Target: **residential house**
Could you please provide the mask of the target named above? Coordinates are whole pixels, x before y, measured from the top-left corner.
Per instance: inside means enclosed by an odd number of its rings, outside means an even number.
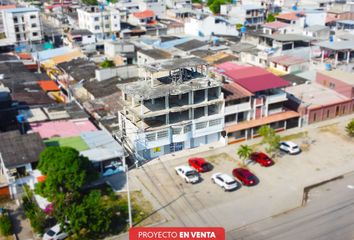
[[[110,41],[105,41],[104,46],[104,54],[109,58],[114,60],[117,66],[121,65],[132,64],[136,61],[135,45],[132,43],[126,40],[112,40]]]
[[[168,59],[172,58],[172,56],[169,52],[159,49],[141,49],[137,51],[137,62],[138,66],[142,66],[146,64],[148,64],[154,62],[158,60]]]
[[[239,32],[236,28],[237,23],[232,20],[229,20],[223,17],[219,16],[207,15],[203,14],[199,14],[195,17],[191,17],[185,23],[185,34],[196,36],[207,36],[218,35],[235,36],[239,36]]]
[[[131,83],[121,84],[117,85],[122,92],[122,97],[121,102],[124,108],[119,114],[119,125],[122,136],[126,141],[133,154],[139,159],[152,159],[162,155],[198,146],[217,142],[222,138],[221,134],[224,124],[224,116],[223,112],[224,104],[223,94],[221,92],[221,87],[222,83],[214,78],[207,77],[208,72],[207,63],[199,58],[193,57],[188,58],[183,58],[159,61],[143,66],[146,72],[144,79]]]
[[[2,11],[3,19],[4,31],[7,39],[12,42],[17,44],[24,43],[36,43],[40,42],[43,38],[42,32],[42,28],[39,17],[39,9],[30,7],[32,8],[16,8],[6,9]]]
[[[231,18],[234,18],[237,23],[242,24],[245,26],[255,26],[260,25],[264,23],[265,15],[265,7],[261,6],[262,5],[248,4],[224,4],[220,6],[220,13],[227,16]]]
[[[120,9],[127,10],[128,14],[136,12],[141,12],[147,10],[151,10],[155,13],[158,18],[161,18],[165,16],[166,6],[165,2],[160,0],[145,0],[141,1],[135,0],[122,0],[114,5]]]
[[[155,12],[147,8],[147,10],[136,12],[133,13],[129,15],[128,22],[134,25],[139,25],[143,26],[148,25],[152,25],[157,23],[156,18]]]
[[[285,34],[289,25],[289,24],[283,22],[277,21],[273,21],[275,22],[269,22],[262,25],[264,35],[265,34],[270,34],[268,35],[277,34]]]
[[[229,103],[225,104],[225,131],[228,137],[226,143],[233,143],[253,138],[258,136],[257,129],[264,125],[269,125],[278,131],[286,130],[286,129],[299,126],[299,113],[286,109],[284,106],[288,99],[284,88],[288,86],[288,82],[273,74],[259,67],[238,65],[234,63],[224,63],[216,66],[215,74],[221,78],[223,82],[230,85],[224,85],[224,94],[236,97],[231,101],[225,100]]]
[[[16,5],[15,4],[11,4],[9,5],[0,5],[0,33],[4,33],[3,15],[3,11],[7,9],[11,9],[16,8]]]
[[[351,62],[353,58],[354,46],[354,42],[353,40],[350,40],[346,41],[325,41],[316,43],[314,44],[320,47],[321,55],[321,60],[316,59],[312,59],[312,62],[316,63],[320,63],[323,65],[324,63],[329,64],[330,64],[330,66],[336,67],[340,65],[349,65]]]
[[[23,192],[22,185],[35,180],[30,175],[35,168],[39,160],[39,156],[45,147],[41,137],[36,133],[22,135],[19,131],[10,131],[8,132],[0,133],[0,171],[2,176],[0,184],[1,194],[6,194],[14,198],[18,196]]]
[[[86,29],[92,32],[95,36],[97,40],[100,40],[109,38],[113,35],[117,34],[120,30],[120,13],[118,10],[108,7],[105,8],[101,6],[88,6],[81,8],[77,9],[79,25],[79,29]]]
[[[290,55],[284,55],[280,56],[272,57],[269,60],[269,70],[273,73],[277,75],[285,75],[293,73],[294,74],[300,72],[302,72],[308,70],[309,66],[309,60],[303,58]]]
[[[86,45],[96,44],[96,39],[94,34],[90,31],[86,29],[74,29],[69,32],[68,33],[66,38],[64,41],[65,43],[71,47],[82,47]]]
[[[322,25],[313,25],[304,29],[304,35],[315,38],[318,41],[325,40],[329,39],[330,35],[330,28],[326,26]]]
[[[192,8],[192,1],[190,0],[166,0],[166,6],[169,8]]]

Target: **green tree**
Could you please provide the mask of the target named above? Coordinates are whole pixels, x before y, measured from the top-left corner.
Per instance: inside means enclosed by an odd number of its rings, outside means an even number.
[[[347,124],[346,128],[346,132],[350,135],[348,136],[354,137],[354,119],[353,119]]]
[[[192,3],[196,3],[201,4],[203,2],[200,0],[192,0]]]
[[[82,2],[86,5],[98,5],[98,1],[96,0],[82,0]]]
[[[267,125],[260,127],[258,130],[258,134],[263,137],[262,142],[262,144],[267,144],[266,151],[269,154],[273,155],[278,149],[280,142],[280,136],[276,134],[275,130],[268,125]]]
[[[271,13],[269,13],[266,19],[266,22],[274,22],[276,20],[275,16]]]
[[[243,165],[247,165],[245,163],[245,160],[249,158],[253,150],[252,149],[252,148],[247,145],[241,145],[238,149],[237,154],[242,160]]]
[[[216,0],[207,0],[207,5],[208,7],[213,4],[213,2]]]
[[[223,4],[225,4],[225,0],[214,0],[210,6],[209,7],[210,10],[215,14],[221,13],[220,12],[220,6]]]
[[[7,212],[2,214],[4,215],[0,216],[0,232],[2,236],[8,236],[12,234],[12,225],[11,220]]]
[[[80,155],[78,151],[69,147],[47,147],[40,155],[40,160],[37,168],[46,176],[46,180],[36,186],[36,192],[39,193],[50,200],[55,200],[63,198],[62,194],[65,197],[73,196],[82,189],[83,186],[97,179],[98,176],[91,162],[85,157]]]
[[[114,62],[110,60],[106,59],[99,65],[103,68],[110,68],[115,66]]]

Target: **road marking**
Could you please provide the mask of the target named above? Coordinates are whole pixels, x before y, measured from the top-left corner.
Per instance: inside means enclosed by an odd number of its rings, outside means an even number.
[[[352,189],[354,189],[354,186],[352,185],[347,185],[347,188]]]

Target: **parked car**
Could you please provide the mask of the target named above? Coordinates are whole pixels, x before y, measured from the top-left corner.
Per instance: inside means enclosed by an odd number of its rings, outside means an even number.
[[[274,161],[265,154],[266,153],[260,152],[255,152],[250,155],[250,159],[260,164],[261,166],[268,167],[274,164]]]
[[[62,240],[68,237],[68,233],[65,232],[65,227],[61,227],[61,224],[57,224],[51,228],[44,234],[43,239],[44,240]]]
[[[233,190],[238,188],[240,185],[234,178],[226,174],[218,172],[218,173],[213,174],[211,178],[212,182],[218,185],[225,191]]]
[[[175,168],[176,174],[178,175],[185,180],[186,183],[196,183],[200,181],[200,177],[198,172],[189,166],[179,166]]]
[[[281,150],[290,154],[297,154],[301,152],[301,150],[299,146],[295,143],[290,141],[283,141],[285,142],[280,142],[280,146],[279,144],[280,151]]]
[[[234,169],[233,169],[232,173],[234,177],[241,181],[243,185],[250,186],[257,184],[257,179],[255,175],[251,173],[248,169],[244,168],[236,168]]]
[[[212,165],[203,158],[195,157],[194,158],[190,158],[188,161],[189,165],[197,171],[201,173],[211,171],[212,169]]]

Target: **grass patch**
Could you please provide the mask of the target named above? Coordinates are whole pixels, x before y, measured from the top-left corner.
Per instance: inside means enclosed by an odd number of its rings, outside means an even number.
[[[281,141],[290,141],[295,139],[304,138],[308,136],[308,132],[306,131],[302,132],[297,133],[284,136],[281,137]]]
[[[339,133],[338,124],[339,123],[335,123],[333,124],[327,125],[319,128],[319,131],[322,132],[327,132],[335,134],[338,134]]]
[[[235,161],[234,158],[232,158],[229,154],[225,153],[219,153],[221,154],[213,155],[209,156],[205,158],[207,161],[213,164],[218,165],[221,163],[225,162],[226,161],[234,162]]]

